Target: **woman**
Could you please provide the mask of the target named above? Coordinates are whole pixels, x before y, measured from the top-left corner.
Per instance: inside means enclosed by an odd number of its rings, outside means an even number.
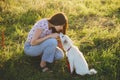
[[[65,17],[64,13],[58,13],[54,15],[51,18],[47,19],[45,18],[40,20],[36,23],[35,24],[31,30],[30,31],[28,35],[27,40],[25,43],[24,48],[25,54],[31,56],[37,56],[41,55],[42,57],[41,56],[40,67],[41,67],[43,72],[48,71],[49,71],[49,67],[48,69],[46,62],[51,63],[55,60],[58,60],[63,58],[64,56],[64,52],[63,54],[61,43],[58,39],[59,37],[59,33],[62,32],[64,34],[66,34],[66,30],[68,25],[68,21],[66,15]]]

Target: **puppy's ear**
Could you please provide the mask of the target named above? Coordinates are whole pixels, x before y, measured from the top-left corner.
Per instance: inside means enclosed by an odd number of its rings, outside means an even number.
[[[67,43],[69,42],[66,40],[64,40],[65,45]]]

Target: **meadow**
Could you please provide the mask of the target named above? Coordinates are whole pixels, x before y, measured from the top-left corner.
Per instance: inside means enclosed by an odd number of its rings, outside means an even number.
[[[0,80],[120,80],[120,1],[118,0],[0,0]],[[47,18],[58,12],[64,12],[68,18],[69,27],[67,33],[67,34],[73,41],[76,46],[82,51],[85,58],[88,63],[89,67],[90,68],[94,68],[99,72],[95,75],[75,76],[70,75],[67,68],[66,62],[66,58],[63,59],[59,61],[57,61],[53,64],[49,66],[53,68],[54,73],[42,73],[39,68],[39,57],[30,57],[25,55],[23,50],[25,41],[26,41],[27,35],[30,29],[31,29],[35,22],[43,18]]]

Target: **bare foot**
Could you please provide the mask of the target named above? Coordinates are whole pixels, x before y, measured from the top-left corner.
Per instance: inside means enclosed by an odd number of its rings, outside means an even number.
[[[41,61],[40,64],[40,66],[41,68],[46,66],[46,62],[45,61]]]

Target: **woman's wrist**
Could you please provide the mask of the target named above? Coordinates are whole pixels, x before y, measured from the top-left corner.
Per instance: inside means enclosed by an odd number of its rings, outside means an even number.
[[[47,39],[52,37],[49,35],[45,36],[47,37]]]

